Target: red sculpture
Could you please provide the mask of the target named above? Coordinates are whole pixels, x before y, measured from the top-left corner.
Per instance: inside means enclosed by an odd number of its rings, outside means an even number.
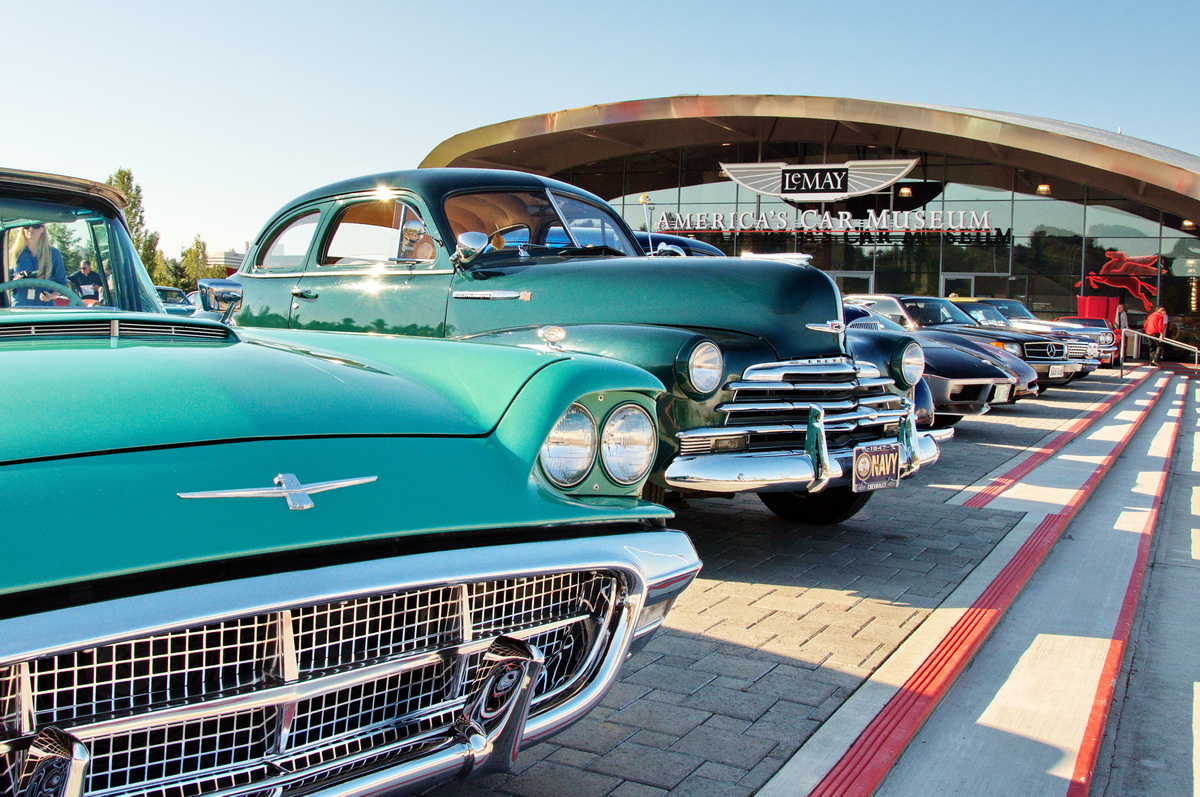
[[[1101,285],[1126,290],[1141,302],[1147,312],[1151,311],[1154,305],[1151,298],[1157,295],[1156,279],[1158,275],[1167,273],[1165,269],[1158,265],[1159,255],[1128,258],[1123,251],[1107,250],[1105,254],[1108,260],[1100,266],[1099,271],[1086,274],[1086,278],[1090,286],[1094,289]],[[1150,277],[1151,281],[1146,281],[1143,277]],[[1082,282],[1077,282],[1075,286],[1080,287]]]

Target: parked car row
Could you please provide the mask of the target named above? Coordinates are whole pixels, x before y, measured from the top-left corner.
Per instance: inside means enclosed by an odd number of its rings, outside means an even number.
[[[1069,341],[976,325],[949,301],[946,322],[922,322],[926,297],[859,297],[846,306],[829,276],[805,264],[699,256],[705,247],[639,238],[601,199],[568,184],[516,171],[433,169],[372,175],[318,188],[285,204],[263,227],[233,279],[202,280],[194,301],[175,288],[152,285],[130,241],[119,194],[107,186],[73,178],[0,169],[0,360],[8,404],[25,410],[0,443],[0,486],[5,490],[10,566],[0,584],[9,608],[0,615],[0,797],[44,792],[65,795],[382,793],[425,788],[448,777],[509,769],[520,749],[562,730],[599,703],[630,652],[649,639],[702,565],[686,533],[668,527],[667,493],[715,499],[752,491],[779,516],[802,523],[837,523],[937,459],[957,420],[1094,367],[1094,359],[1068,356]],[[47,265],[62,260],[47,231],[76,243],[98,273],[86,302]]]

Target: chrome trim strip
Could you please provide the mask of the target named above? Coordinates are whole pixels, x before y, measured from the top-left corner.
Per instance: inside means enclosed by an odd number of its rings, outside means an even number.
[[[426,270],[412,269],[406,270],[393,266],[385,269],[370,268],[362,269],[317,270],[309,271],[256,273],[240,272],[234,273],[233,278],[250,278],[254,279],[319,277],[326,276],[341,276],[408,277],[416,275],[451,275],[455,273],[455,269],[430,269]]]
[[[528,292],[509,290],[482,290],[480,291],[453,291],[451,295],[453,299],[482,300],[516,300],[521,299],[524,292],[528,296]]]

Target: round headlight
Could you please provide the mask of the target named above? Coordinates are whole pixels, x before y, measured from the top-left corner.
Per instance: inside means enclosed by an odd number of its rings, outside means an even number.
[[[711,341],[703,341],[692,350],[688,360],[688,378],[692,386],[697,392],[706,394],[715,391],[721,382],[724,368],[723,356],[719,347]]]
[[[1106,346],[1110,345],[1114,343],[1115,339],[1114,335],[1110,332],[1102,332],[1099,337],[1099,341],[1100,345]]]
[[[656,453],[657,435],[654,422],[646,411],[636,404],[625,404],[611,412],[604,424],[601,436],[600,457],[605,470],[612,480],[623,485],[633,484],[645,476],[652,464]]]
[[[906,386],[912,386],[917,384],[923,375],[925,368],[925,358],[920,345],[914,342],[907,345],[903,352],[900,363],[901,376]]]
[[[564,488],[576,485],[584,479],[594,463],[597,446],[597,435],[595,423],[588,411],[580,404],[572,404],[559,419],[548,435],[540,451],[539,460],[546,475],[555,484]]]

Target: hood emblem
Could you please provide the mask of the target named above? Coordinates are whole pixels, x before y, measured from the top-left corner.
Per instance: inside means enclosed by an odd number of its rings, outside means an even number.
[[[832,334],[840,334],[846,330],[846,325],[841,321],[836,319],[827,321],[823,323],[810,323],[806,324],[806,328],[813,331],[826,332]]]
[[[377,480],[377,476],[356,477],[306,484],[302,484],[295,474],[286,473],[277,475],[274,479],[275,487],[259,487],[183,493],[177,493],[178,497],[187,499],[238,498],[286,498],[289,510],[305,510],[313,508],[314,504],[310,496],[317,493],[370,483]]]

